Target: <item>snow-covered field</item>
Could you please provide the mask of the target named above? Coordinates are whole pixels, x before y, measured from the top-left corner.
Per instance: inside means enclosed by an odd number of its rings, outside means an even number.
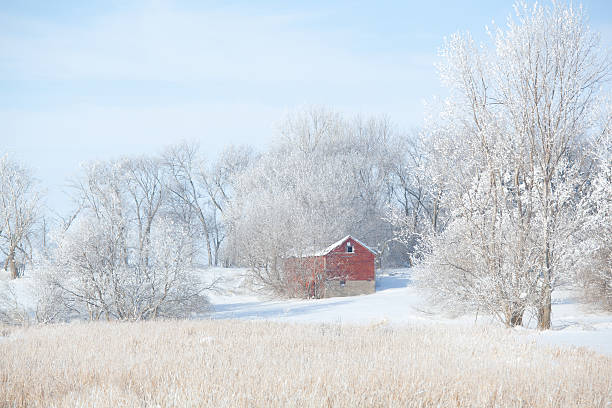
[[[486,316],[450,316],[431,307],[411,279],[409,270],[388,271],[379,276],[376,294],[316,300],[270,300],[251,291],[243,269],[201,269],[202,276],[210,282],[217,281],[217,291],[209,296],[214,310],[200,319],[127,322],[120,323],[104,321],[0,328],[0,394],[0,406],[57,407],[180,406],[251,407],[319,406],[476,407],[609,407],[612,372],[610,339],[612,315],[586,313],[568,292],[559,292],[554,304],[554,329],[541,334],[532,328],[506,329]],[[14,281],[0,280],[2,296],[11,291],[15,296],[2,298],[34,305],[34,280],[28,277]],[[562,343],[570,348],[548,347],[538,343]]]
[[[391,324],[454,325],[502,325],[485,315],[470,315],[454,316],[431,305],[422,289],[417,288],[411,278],[409,269],[388,270],[378,274],[376,293],[368,295],[309,300],[273,300],[249,291],[245,278],[246,270],[238,269],[211,268],[202,271],[208,281],[217,280],[218,290],[209,296],[214,308],[212,319],[258,319],[291,322],[311,322],[365,324],[384,322]],[[580,304],[572,291],[555,291],[553,299],[553,329],[542,332],[535,330],[536,319],[526,314],[525,325],[530,328],[517,328],[508,330],[509,334],[524,340],[550,344],[583,347],[612,356],[612,314],[603,312],[592,312],[584,305]]]
[[[202,278],[209,282],[216,281],[216,290],[210,293],[209,297],[213,307],[210,317],[216,319],[270,320],[285,322],[363,324],[384,322],[393,325],[489,325],[502,326],[484,314],[454,315],[434,307],[427,300],[427,295],[413,283],[409,269],[388,270],[378,274],[376,293],[368,295],[322,299],[299,300],[293,299],[280,300],[268,298],[249,289],[245,269],[210,268],[201,270]],[[545,344],[583,347],[612,356],[612,314],[603,312],[593,312],[580,303],[571,291],[556,291],[553,298],[553,329],[542,332],[535,330],[535,318],[526,315],[525,324],[528,328],[509,329],[508,334],[525,341],[534,341]],[[32,279],[27,277],[12,281],[2,274],[0,278],[0,290],[4,295],[4,302],[18,302],[26,311],[35,308],[35,292]]]

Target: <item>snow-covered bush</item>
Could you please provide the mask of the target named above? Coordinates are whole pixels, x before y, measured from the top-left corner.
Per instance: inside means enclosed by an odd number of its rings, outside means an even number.
[[[68,231],[59,238],[48,267],[46,296],[47,304],[42,304],[46,316],[63,309],[63,318],[78,317],[94,320],[101,319],[139,320],[161,317],[188,317],[193,313],[206,312],[208,305],[205,294],[206,288],[191,271],[191,261],[193,257],[193,248],[191,239],[181,226],[168,219],[158,219],[152,225],[150,241],[145,248],[147,261],[141,260],[142,254],[133,246],[124,247],[112,225],[92,217],[80,220]]]
[[[77,184],[76,190],[82,204],[77,217],[68,225],[58,231],[41,276],[43,283],[38,314],[41,321],[66,320],[71,318],[136,320],[163,317],[185,317],[208,310],[208,303],[204,293],[207,288],[191,273],[196,247],[193,229],[165,207],[166,191],[161,167],[149,159],[117,160],[86,165],[84,177]]]

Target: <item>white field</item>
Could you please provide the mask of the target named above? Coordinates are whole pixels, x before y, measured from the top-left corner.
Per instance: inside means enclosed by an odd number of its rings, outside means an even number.
[[[386,270],[378,274],[376,293],[369,295],[323,299],[297,300],[273,300],[254,293],[248,288],[245,269],[210,268],[202,271],[206,280],[218,280],[219,291],[210,295],[214,310],[211,317],[217,319],[269,320],[288,322],[367,324],[384,322],[394,325],[504,325],[483,314],[454,315],[431,305],[422,289],[416,287],[411,279],[409,269]],[[526,314],[524,323],[527,328],[508,329],[508,334],[523,340],[548,344],[581,347],[612,356],[612,313],[596,312],[579,303],[575,294],[568,290],[558,290],[553,295],[552,330],[540,332],[535,329],[536,322],[535,317]]]
[[[417,287],[411,279],[409,269],[386,270],[377,275],[377,292],[369,295],[323,299],[298,300],[294,299],[270,299],[249,289],[246,269],[208,268],[201,270],[202,278],[208,282],[217,281],[217,290],[208,294],[214,310],[208,317],[215,319],[261,320],[298,323],[325,323],[358,324],[386,323],[391,325],[482,326],[490,325],[502,327],[500,323],[483,314],[455,315],[430,305],[425,292]],[[514,336],[522,341],[576,347],[581,347],[612,356],[612,313],[596,312],[579,303],[575,294],[567,290],[558,290],[553,295],[553,329],[541,332],[534,329],[536,322],[534,317],[526,315],[524,321],[526,328],[507,329],[508,336]],[[35,307],[33,279],[26,277],[11,282],[0,270],[0,292],[7,293],[7,289],[11,288],[19,304],[30,311]]]

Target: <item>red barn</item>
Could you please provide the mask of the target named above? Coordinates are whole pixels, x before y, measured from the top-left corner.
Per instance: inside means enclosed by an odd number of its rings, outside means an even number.
[[[338,296],[350,296],[375,292],[375,252],[356,239],[348,235],[325,249],[312,254],[286,259],[284,266],[290,282],[294,283],[294,294],[320,298]]]

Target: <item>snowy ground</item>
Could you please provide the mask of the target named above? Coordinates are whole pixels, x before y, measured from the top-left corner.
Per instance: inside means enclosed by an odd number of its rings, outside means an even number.
[[[464,315],[459,317],[446,314],[428,304],[426,296],[421,289],[416,288],[411,279],[409,270],[394,270],[378,275],[376,294],[313,300],[269,300],[250,291],[245,284],[245,270],[215,268],[206,270],[207,279],[217,278],[219,290],[209,297],[215,309],[211,318],[220,319],[267,319],[280,321],[367,324],[385,322],[392,324],[465,325],[484,324],[499,324],[487,316]],[[571,291],[556,291],[553,301],[553,329],[542,332],[533,329],[521,328],[509,330],[510,334],[526,341],[534,340],[540,343],[584,347],[612,356],[612,313],[593,313],[578,303]],[[525,324],[530,327],[535,327],[535,319],[526,315]]]
[[[409,269],[387,271],[378,276],[376,294],[313,300],[271,300],[248,289],[245,269],[202,268],[202,275],[207,282],[217,281],[217,290],[209,295],[213,308],[210,318],[217,319],[263,319],[281,321],[362,324],[380,323],[397,324],[449,325],[500,324],[489,317],[472,315],[452,316],[427,304],[426,294],[412,283]],[[526,316],[525,323],[529,328],[517,328],[508,333],[524,341],[536,341],[540,343],[584,347],[612,356],[612,314],[603,312],[593,313],[579,303],[571,291],[556,291],[553,298],[553,329],[542,332],[533,329],[536,319]],[[24,309],[32,311],[35,307],[35,292],[32,278],[27,277],[12,281],[0,271],[0,301],[13,303],[18,302]]]

